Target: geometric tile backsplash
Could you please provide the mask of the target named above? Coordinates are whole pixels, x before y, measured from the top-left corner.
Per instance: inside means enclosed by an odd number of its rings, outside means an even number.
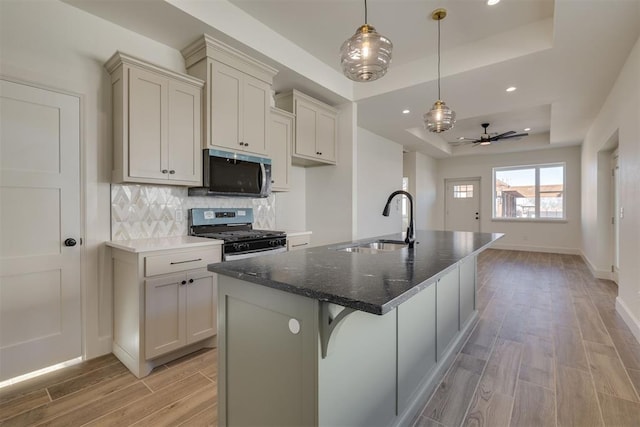
[[[275,197],[273,193],[267,198],[220,197],[187,197],[187,187],[142,185],[126,184],[128,185],[111,184],[111,240],[123,240],[188,235],[188,209],[198,207],[214,207],[253,208],[254,218],[254,228],[263,229],[275,229]]]

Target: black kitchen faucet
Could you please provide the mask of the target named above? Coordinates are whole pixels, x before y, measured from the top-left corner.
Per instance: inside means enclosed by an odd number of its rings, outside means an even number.
[[[393,198],[397,195],[401,194],[406,195],[410,203],[410,213],[409,226],[407,230],[405,239],[405,243],[407,243],[409,248],[413,248],[415,240],[414,223],[414,216],[413,197],[409,192],[402,190],[392,192],[388,199],[382,213],[383,216],[389,216],[390,204]]]

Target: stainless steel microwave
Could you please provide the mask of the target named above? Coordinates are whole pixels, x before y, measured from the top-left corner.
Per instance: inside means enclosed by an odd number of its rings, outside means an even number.
[[[270,196],[271,190],[271,159],[266,158],[211,149],[204,149],[203,154],[203,187],[193,187],[188,189],[188,196],[219,196],[252,197],[258,198]]]

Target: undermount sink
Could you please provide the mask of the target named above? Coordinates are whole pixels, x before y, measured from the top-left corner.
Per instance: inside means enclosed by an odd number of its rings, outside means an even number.
[[[352,246],[341,248],[336,250],[348,252],[369,253],[388,252],[398,250],[407,247],[406,243],[402,241],[388,240],[379,240],[371,242],[362,243]]]

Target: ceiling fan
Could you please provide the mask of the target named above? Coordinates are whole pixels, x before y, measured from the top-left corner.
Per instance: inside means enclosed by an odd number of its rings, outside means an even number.
[[[475,145],[489,145],[493,142],[496,142],[505,139],[519,138],[528,135],[528,133],[516,133],[515,131],[511,131],[505,132],[501,134],[491,134],[487,132],[487,128],[489,127],[490,123],[482,123],[481,125],[484,129],[484,133],[478,138],[468,138],[462,137],[453,144],[471,143]]]

